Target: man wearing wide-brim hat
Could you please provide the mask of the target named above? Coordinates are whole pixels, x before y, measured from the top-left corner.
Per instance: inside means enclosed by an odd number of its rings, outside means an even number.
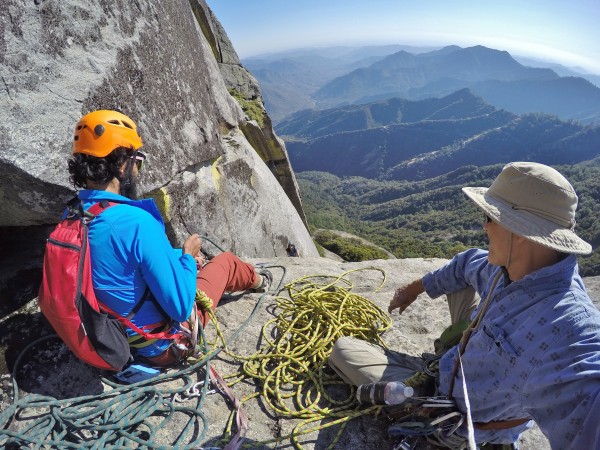
[[[571,184],[553,168],[538,163],[516,162],[506,165],[489,188],[465,187],[463,191],[484,213],[484,228],[489,240],[489,250],[471,249],[457,255],[448,264],[397,290],[389,306],[390,312],[397,308],[401,314],[423,291],[433,298],[447,294],[453,324],[468,318],[470,323],[459,344],[449,349],[439,360],[439,393],[455,399],[459,410],[465,414],[467,394],[472,420],[475,424],[474,436],[477,443],[513,443],[535,421],[555,449],[600,449],[600,313],[590,300],[578,272],[576,254],[591,254],[591,246],[576,235],[574,228],[578,198]],[[352,338],[343,338],[336,343],[329,363],[347,381],[356,385],[380,381],[402,380],[411,375],[396,354]],[[467,428],[463,425],[457,433],[466,437]],[[459,354],[464,374],[465,392],[462,372],[459,367]]]

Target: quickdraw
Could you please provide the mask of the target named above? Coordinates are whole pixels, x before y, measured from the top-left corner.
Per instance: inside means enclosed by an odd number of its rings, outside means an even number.
[[[418,443],[424,440],[435,445],[457,449],[465,448],[466,440],[461,436],[457,436],[456,431],[465,423],[465,417],[457,408],[455,402],[444,397],[432,397],[411,399],[404,407],[406,415],[396,420],[388,429],[388,434],[393,438],[404,438],[395,444],[394,450],[410,450],[415,449]]]

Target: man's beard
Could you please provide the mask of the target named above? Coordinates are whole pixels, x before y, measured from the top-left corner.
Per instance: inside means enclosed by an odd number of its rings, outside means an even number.
[[[120,186],[119,191],[120,195],[128,198],[134,200],[138,199],[137,185],[137,181],[132,172],[133,171],[128,171],[128,173],[122,177],[119,181],[120,181]]]

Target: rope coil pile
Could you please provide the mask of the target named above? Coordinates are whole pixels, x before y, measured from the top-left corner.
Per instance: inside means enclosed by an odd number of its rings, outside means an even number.
[[[200,359],[190,360],[190,366],[148,380],[125,386],[103,379],[112,389],[99,395],[60,400],[52,397],[32,394],[20,399],[15,377],[21,358],[38,340],[28,346],[16,361],[13,373],[14,403],[0,414],[0,445],[26,446],[33,448],[84,449],[172,449],[193,449],[202,447],[208,427],[208,419],[202,410],[209,383],[212,359],[222,351],[242,363],[240,372],[229,377],[231,386],[243,380],[258,384],[260,391],[244,398],[242,402],[258,397],[281,418],[302,419],[290,434],[265,441],[242,444],[247,448],[290,440],[296,448],[301,448],[298,438],[303,435],[338,424],[342,424],[329,448],[334,448],[348,421],[355,417],[381,412],[381,405],[360,409],[354,397],[355,388],[348,389],[338,376],[327,368],[327,359],[336,340],[343,336],[351,336],[385,345],[379,336],[392,326],[390,317],[369,300],[352,292],[353,285],[346,277],[352,272],[370,270],[380,271],[384,277],[379,290],[385,281],[385,271],[368,268],[349,271],[337,277],[318,275],[303,277],[285,286],[289,297],[276,296],[276,317],[265,323],[260,333],[265,345],[252,356],[236,355],[227,351],[226,342],[232,343],[253,317],[263,302],[264,293],[244,323],[226,340],[210,310],[220,344],[208,342],[201,329],[201,343],[204,355]],[[233,410],[221,441],[222,445],[232,440],[232,429],[237,411]],[[28,429],[12,430],[11,424],[15,416],[28,419]],[[184,415],[183,425],[174,430],[175,416]],[[318,426],[308,427],[312,422],[322,422]],[[281,291],[281,281],[274,291]],[[198,391],[199,380],[203,387]]]
[[[380,269],[367,268],[348,271],[336,277],[319,275],[307,276],[296,280],[286,286],[289,297],[277,296],[276,317],[266,322],[261,331],[261,338],[267,343],[251,357],[224,352],[243,363],[240,372],[229,377],[235,379],[230,386],[240,381],[250,379],[258,382],[261,391],[247,397],[243,401],[259,396],[279,417],[304,419],[294,429],[291,434],[259,443],[264,445],[290,439],[297,448],[302,448],[297,437],[337,424],[343,424],[329,448],[334,447],[344,429],[345,423],[357,416],[380,412],[381,405],[359,410],[353,387],[346,398],[336,399],[329,391],[330,386],[346,384],[327,367],[327,359],[336,340],[343,336],[351,336],[385,345],[379,336],[392,326],[390,316],[369,300],[352,292],[353,283],[346,277],[352,272],[373,270],[381,272],[384,279],[375,292],[381,288],[385,280],[385,272]],[[326,419],[327,423],[308,429],[306,425]]]
[[[106,379],[102,380],[112,388],[100,394],[59,400],[54,397],[34,394],[19,398],[18,385],[13,381],[14,401],[0,416],[0,443],[3,447],[28,448],[77,449],[129,449],[134,448],[167,450],[172,448],[189,449],[199,448],[205,439],[209,421],[201,409],[208,384],[207,369],[211,359],[219,352],[213,350],[191,366],[174,372],[163,374],[151,379],[128,385],[121,385]],[[163,440],[172,436],[172,424],[176,416],[187,417],[182,430],[167,444],[154,439],[160,436]],[[9,426],[16,415],[28,424],[26,429],[15,430]],[[14,377],[21,358],[33,346],[44,340],[56,338],[56,334],[34,341],[21,354],[15,365]],[[204,386],[199,396],[197,390],[198,378],[205,376]],[[178,403],[175,398],[191,399],[191,404]],[[168,380],[180,379],[177,385],[164,383]]]

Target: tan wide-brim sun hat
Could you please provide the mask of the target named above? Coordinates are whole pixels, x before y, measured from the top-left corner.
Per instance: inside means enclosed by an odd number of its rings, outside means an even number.
[[[575,221],[575,213],[578,202],[578,198],[571,184],[556,170],[543,164],[528,162],[514,162],[506,165],[489,188],[479,187],[463,187],[463,192],[492,219],[506,229],[531,241],[560,252],[576,254],[589,254],[593,251],[591,245],[580,238],[574,233]]]

